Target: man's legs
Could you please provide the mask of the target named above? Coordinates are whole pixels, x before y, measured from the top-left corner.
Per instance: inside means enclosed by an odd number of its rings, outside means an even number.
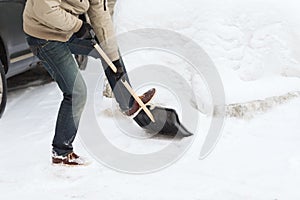
[[[47,41],[32,37],[28,37],[27,40],[34,54],[37,55],[42,62],[44,66],[57,83],[63,94],[63,100],[60,107],[57,119],[54,139],[53,140],[53,151],[54,155],[65,156],[73,151],[73,147],[72,144],[75,138],[78,128],[79,120],[85,104],[87,91],[84,81],[78,69],[78,67],[67,44],[67,43],[52,41]]]

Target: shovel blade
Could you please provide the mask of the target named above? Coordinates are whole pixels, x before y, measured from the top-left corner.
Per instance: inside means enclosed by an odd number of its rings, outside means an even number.
[[[148,131],[149,133],[158,134],[169,136],[180,137],[188,137],[194,135],[190,132],[180,123],[179,118],[177,112],[173,109],[156,106],[152,109],[149,105],[148,108],[151,112],[156,122],[152,122],[151,120],[143,110],[140,111],[134,119],[137,124],[141,127]]]

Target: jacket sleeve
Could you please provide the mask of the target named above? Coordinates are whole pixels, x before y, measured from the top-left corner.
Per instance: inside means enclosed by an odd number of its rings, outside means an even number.
[[[113,23],[108,9],[105,10],[104,7],[103,0],[90,0],[90,6],[88,10],[88,14],[90,21],[98,39],[99,39],[101,47],[102,47],[105,52],[112,61],[119,59],[119,56],[118,47],[115,35]]]
[[[33,4],[33,10],[36,18],[38,18],[41,22],[42,23],[50,27],[52,27],[60,30],[67,31],[77,32],[80,28],[82,24],[82,21],[75,16],[70,13],[69,13],[60,7],[61,1],[62,0],[35,0]]]

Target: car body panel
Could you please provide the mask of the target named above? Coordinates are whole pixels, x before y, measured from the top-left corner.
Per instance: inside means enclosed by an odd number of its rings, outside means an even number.
[[[4,45],[5,55],[6,58],[2,58],[1,60],[5,60],[7,61],[2,63],[6,66],[6,77],[8,78],[12,76],[23,72],[29,69],[34,62],[38,60],[31,52],[25,38],[25,34],[23,30],[23,22],[22,17],[23,11],[25,4],[26,0],[0,0],[0,35],[3,45]],[[3,53],[1,56],[4,57]]]

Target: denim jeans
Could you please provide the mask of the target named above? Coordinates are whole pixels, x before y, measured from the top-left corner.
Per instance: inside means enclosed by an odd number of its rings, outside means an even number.
[[[58,85],[63,94],[63,99],[61,103],[56,123],[55,134],[52,144],[53,148],[53,154],[55,155],[64,156],[72,152],[73,148],[72,144],[76,136],[81,115],[86,101],[87,91],[85,83],[77,64],[72,54],[83,55],[89,55],[97,58],[101,58],[95,50],[91,41],[89,40],[79,39],[74,36],[72,36],[70,40],[66,42],[53,41],[36,38],[31,36],[27,36],[27,41],[32,51],[41,61],[43,65]],[[118,73],[115,74],[102,59],[102,64],[107,78],[113,90],[116,100],[123,111],[129,110],[133,103],[133,98],[120,81],[120,78],[124,78],[129,82],[125,67],[123,66],[118,68]]]

